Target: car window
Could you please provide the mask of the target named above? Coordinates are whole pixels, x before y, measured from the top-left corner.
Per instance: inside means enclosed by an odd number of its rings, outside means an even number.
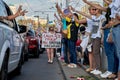
[[[1,10],[1,7],[3,11],[0,11],[1,14],[2,17],[2,14],[6,14],[5,16],[13,15],[13,14],[9,7],[6,3],[1,0],[0,1],[0,8],[1,6],[0,10]],[[5,19],[1,22],[3,22],[8,25],[10,25],[8,26],[14,29],[19,32],[17,24],[15,19],[11,20],[5,20]],[[3,16],[4,16],[5,15],[3,15]]]
[[[7,16],[7,12],[3,1],[1,0],[0,1],[0,16]]]
[[[0,1],[0,8],[1,12],[0,10],[0,16],[6,16],[11,15],[10,12],[10,10],[9,10],[7,5],[1,0]],[[5,19],[1,20],[0,21],[6,24],[7,25],[9,25],[9,27],[13,27],[13,22]]]

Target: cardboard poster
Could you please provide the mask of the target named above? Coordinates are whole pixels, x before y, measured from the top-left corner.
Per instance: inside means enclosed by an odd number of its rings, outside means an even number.
[[[60,33],[56,33],[53,35],[54,34],[44,33],[42,35],[42,48],[60,48],[61,46],[61,34]]]

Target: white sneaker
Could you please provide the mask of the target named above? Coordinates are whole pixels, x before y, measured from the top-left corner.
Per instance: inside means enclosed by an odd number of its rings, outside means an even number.
[[[101,78],[106,78],[113,73],[110,73],[112,72],[107,71],[99,76],[101,76]]]
[[[98,75],[102,73],[100,70],[96,70],[96,72],[95,70],[93,74],[95,75]]]
[[[114,79],[117,80],[118,80],[118,78]]]
[[[97,70],[95,69],[91,71],[89,72],[92,73],[93,73]]]

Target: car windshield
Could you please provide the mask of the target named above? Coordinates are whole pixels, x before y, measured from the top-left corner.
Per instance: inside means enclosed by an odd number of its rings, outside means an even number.
[[[35,34],[34,30],[28,30],[27,35],[27,36],[31,36],[35,37]]]

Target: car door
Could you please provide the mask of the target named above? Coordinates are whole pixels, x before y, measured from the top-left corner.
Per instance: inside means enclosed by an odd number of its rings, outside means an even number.
[[[6,37],[9,37],[11,35],[10,46],[10,50],[9,61],[8,70],[12,70],[16,68],[14,67],[17,67],[18,63],[20,58],[21,50],[22,43],[20,35],[18,33],[19,29],[17,24],[16,23],[15,19],[13,20],[12,20],[7,24],[11,25],[9,26],[12,30],[11,29],[11,34],[6,35],[8,36]],[[12,13],[9,7],[5,4],[5,9],[6,7],[7,13],[8,15],[12,15]]]

